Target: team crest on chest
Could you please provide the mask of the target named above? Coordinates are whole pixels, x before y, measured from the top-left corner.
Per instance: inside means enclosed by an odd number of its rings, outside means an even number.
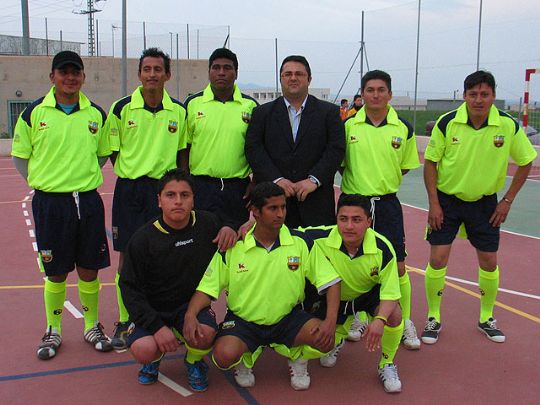
[[[375,277],[379,275],[379,267],[377,266],[375,266],[370,269],[370,277]]]
[[[399,149],[401,147],[402,141],[402,139],[403,138],[394,136],[392,139],[391,143],[393,148],[395,149]]]
[[[178,123],[177,121],[169,120],[168,127],[169,132],[174,133],[178,132],[177,131]]]
[[[298,256],[288,256],[288,268],[292,271],[296,271],[299,267],[301,263],[300,257]]]
[[[496,135],[493,140],[494,146],[498,148],[502,147],[504,145],[504,141],[505,137],[502,135]]]
[[[88,123],[88,127],[89,131],[93,134],[96,134],[98,130],[98,123],[93,121],[89,121]]]
[[[251,119],[251,114],[248,112],[242,112],[242,121],[246,123],[246,124],[250,124],[249,123]]]

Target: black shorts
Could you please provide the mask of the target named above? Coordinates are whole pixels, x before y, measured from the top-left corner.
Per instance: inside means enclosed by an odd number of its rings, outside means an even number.
[[[117,179],[114,191],[112,211],[112,223],[113,245],[114,250],[122,252],[125,251],[128,242],[132,235],[143,225],[155,217],[160,215],[162,210],[158,207],[157,188],[158,180],[147,177],[141,177],[133,180],[124,178]]]
[[[206,176],[193,176],[194,180],[194,201],[196,209],[210,211],[219,217],[223,223],[236,229],[248,220],[249,216],[249,212],[246,206],[247,201],[243,197],[250,181],[250,178],[242,178],[223,179]]]
[[[496,252],[499,246],[500,232],[500,228],[492,226],[488,221],[497,207],[497,198],[496,194],[482,197],[480,200],[473,202],[468,202],[461,200],[455,196],[446,194],[440,191],[437,191],[439,202],[443,211],[443,222],[441,230],[428,229],[427,239],[431,245],[448,245],[452,243],[455,238],[462,222],[465,227],[469,241],[476,249],[486,252]]]
[[[171,312],[158,312],[165,325],[175,330],[180,334],[182,334],[184,323],[184,319],[189,303],[184,303],[178,310]],[[197,316],[198,321],[202,324],[210,326],[217,332],[218,328],[214,311],[209,307],[202,309]],[[132,345],[137,340],[143,337],[153,335],[149,331],[142,327],[138,326],[132,322],[129,328],[128,343],[128,347]]]
[[[363,294],[351,301],[341,301],[338,311],[337,324],[340,325],[344,324],[348,317],[348,316],[353,315],[357,312],[365,311],[372,316],[375,316],[376,312],[375,312],[380,303],[380,284],[376,284],[369,292]],[[323,300],[314,314],[317,318],[322,319],[326,318],[326,300]]]
[[[402,208],[399,200],[395,194],[389,194],[384,196],[372,197],[368,198],[374,198],[375,210],[373,221],[373,229],[387,238],[392,245],[395,251],[397,261],[400,262],[404,261],[407,255],[405,249],[405,241],[404,224]]]
[[[32,202],[32,207],[35,225],[37,244],[42,265],[47,276],[61,275],[72,271],[76,265],[91,270],[98,270],[110,266],[110,257],[105,228],[104,207],[100,196],[96,190],[77,193],[49,193],[36,190]]]
[[[224,336],[235,336],[242,340],[248,347],[249,351],[253,352],[260,346],[267,346],[273,343],[282,344],[288,347],[293,347],[294,341],[299,332],[306,322],[315,317],[314,316],[302,310],[298,304],[291,312],[274,325],[261,325],[247,321],[237,316],[231,312],[227,312],[224,321],[220,324],[217,338]]]

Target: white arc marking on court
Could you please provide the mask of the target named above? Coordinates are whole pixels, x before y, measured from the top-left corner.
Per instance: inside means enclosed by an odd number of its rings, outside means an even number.
[[[29,216],[29,214],[27,210],[24,210],[23,213],[24,216],[27,217]]]
[[[68,300],[67,299],[64,303],[64,307],[77,319],[79,319],[83,318],[83,316],[79,310]]]
[[[32,242],[33,249],[36,253],[38,250],[37,242]]]
[[[34,230],[30,229],[29,231],[29,235],[31,238],[35,238],[35,235]]]
[[[22,208],[25,209],[26,207],[26,203],[22,203]]]
[[[501,288],[499,288],[498,291],[518,296],[540,300],[540,296],[535,295],[507,289]],[[449,280],[457,282],[468,285],[477,286],[478,286],[478,283],[476,282],[471,281],[458,278],[449,276],[444,277]],[[417,269],[416,270],[425,274],[425,270]]]
[[[158,377],[158,381],[159,381],[166,386],[176,392],[185,397],[191,396],[193,393],[175,382],[170,379],[161,373],[159,373]]]
[[[25,221],[27,226],[31,226],[31,220],[30,219],[26,219]]]

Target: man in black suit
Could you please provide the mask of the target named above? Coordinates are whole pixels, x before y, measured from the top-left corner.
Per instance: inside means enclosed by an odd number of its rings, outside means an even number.
[[[344,157],[345,147],[344,127],[339,114],[339,107],[308,94],[308,88],[311,81],[311,69],[305,57],[292,54],[283,60],[280,70],[283,97],[257,107],[253,111],[251,121],[246,135],[245,150],[247,159],[252,169],[256,182],[272,181],[283,189],[287,197],[287,215],[285,223],[290,227],[325,225],[335,224],[335,206],[333,182],[335,174]]]

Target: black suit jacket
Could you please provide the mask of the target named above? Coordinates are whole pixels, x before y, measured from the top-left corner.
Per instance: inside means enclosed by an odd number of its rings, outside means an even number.
[[[320,180],[321,186],[308,196],[303,203],[290,198],[287,207],[288,211],[286,225],[294,227],[301,226],[335,224],[335,204],[333,184],[335,174],[344,157],[345,149],[345,138],[344,127],[339,114],[339,107],[309,95],[302,113],[296,140],[294,142],[287,109],[283,97],[257,107],[253,110],[250,124],[247,131],[245,146],[246,157],[252,169],[256,182],[271,181],[283,177],[293,182],[304,180],[311,174]]]

